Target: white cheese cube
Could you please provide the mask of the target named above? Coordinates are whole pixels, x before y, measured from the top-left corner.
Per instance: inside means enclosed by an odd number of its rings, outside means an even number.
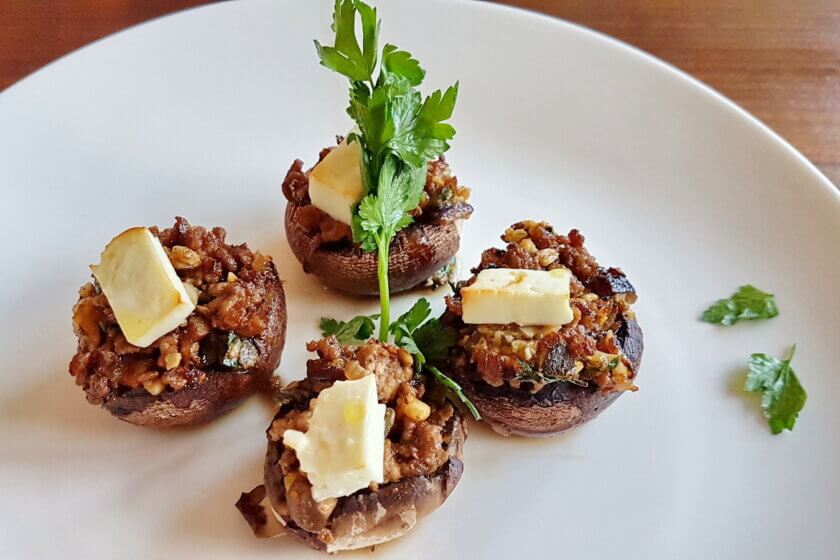
[[[366,487],[372,482],[381,483],[384,479],[385,404],[378,404],[375,376],[371,374],[353,381],[337,381],[330,387],[320,392],[309,422],[309,427],[306,433],[294,430],[286,430],[283,435],[283,444],[295,450],[302,470],[312,485],[312,494],[315,501],[346,496]]]
[[[312,204],[336,220],[350,225],[352,220],[352,213],[351,208],[360,201],[364,194],[364,187],[361,172],[361,148],[358,142],[348,143],[346,139],[313,168],[309,175],[309,194]]]
[[[513,323],[523,326],[558,326],[571,322],[573,317],[570,305],[570,273],[568,269],[560,268],[551,271],[514,269],[487,269],[480,271],[474,283],[461,289],[463,321],[468,324],[506,324]]]
[[[139,227],[129,229],[115,237],[106,247],[101,256],[101,263],[90,267],[111,307],[127,342],[139,347],[146,347],[162,336],[178,327],[191,313],[195,306],[183,284],[177,275],[160,242],[148,229]]]

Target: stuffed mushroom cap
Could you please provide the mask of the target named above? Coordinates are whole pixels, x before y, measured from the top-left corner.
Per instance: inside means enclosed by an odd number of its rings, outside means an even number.
[[[535,437],[560,434],[593,419],[625,392],[638,390],[635,383],[643,351],[643,334],[631,305],[637,300],[635,290],[620,269],[601,267],[584,246],[584,237],[576,230],[560,236],[545,222],[525,221],[510,226],[501,238],[508,243],[505,249],[486,249],[472,277],[459,285],[455,295],[447,298],[447,309],[441,321],[457,331],[457,340],[442,368],[459,382],[486,422],[499,434]],[[569,302],[572,313],[571,322],[557,327],[522,327],[518,325],[464,324],[460,290],[474,282],[481,271],[494,268],[537,270],[567,269],[571,273]]]
[[[403,350],[373,340],[356,347],[340,346],[333,337],[310,343],[310,348],[318,352],[318,358],[308,362],[306,379],[290,384],[280,394],[281,407],[267,432],[268,443],[264,471],[264,485],[242,495],[237,506],[258,536],[267,536],[265,529],[270,519],[278,521],[288,535],[314,548],[331,552],[374,546],[401,536],[413,528],[424,517],[439,507],[453,491],[463,473],[462,450],[467,431],[459,412],[446,401],[438,387],[428,387],[423,379],[415,377],[410,355]],[[387,406],[384,463],[384,481],[341,497],[314,501],[310,482],[300,468],[295,451],[284,444],[283,435],[287,429],[306,431],[314,398],[336,381],[360,378],[367,375],[376,376],[378,401]]]
[[[313,274],[329,287],[356,295],[378,295],[377,256],[375,252],[366,252],[354,241],[350,226],[334,219],[311,203],[308,190],[310,170],[304,171],[302,162],[298,160],[292,164],[283,183],[283,192],[287,200],[285,215],[285,230],[291,249],[303,266],[305,272]],[[470,190],[460,185],[445,160],[440,159],[429,162],[426,182],[419,206],[412,214],[414,222],[397,233],[391,244],[389,254],[389,286],[392,293],[409,290],[422,284],[452,262],[459,249],[461,224],[471,215],[473,209],[468,202]],[[321,152],[321,161],[333,148],[327,148]]]
[[[106,296],[95,279],[81,288],[73,314],[74,330],[78,338],[77,351],[70,363],[70,373],[84,390],[89,402],[100,405],[121,420],[137,425],[164,428],[208,422],[231,409],[256,390],[266,387],[280,359],[286,334],[286,305],[282,283],[271,259],[242,245],[227,244],[225,229],[191,226],[184,218],[177,218],[174,227],[163,230],[148,228],[160,242],[179,279],[188,286],[196,299],[194,309],[180,325],[145,347],[133,346],[125,337]]]

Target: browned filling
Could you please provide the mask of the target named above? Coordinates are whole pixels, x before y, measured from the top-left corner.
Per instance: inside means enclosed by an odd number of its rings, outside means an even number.
[[[525,328],[514,325],[467,325],[460,321],[462,312],[460,295],[447,297],[447,308],[459,333],[458,342],[451,352],[452,365],[459,371],[470,372],[480,380],[494,387],[506,386],[537,392],[550,383],[569,382],[585,386],[593,384],[603,392],[635,390],[633,366],[622,351],[616,336],[625,319],[634,317],[630,307],[636,300],[635,292],[620,269],[602,269],[584,246],[584,237],[575,229],[567,235],[557,235],[551,226],[543,222],[526,221],[515,224],[506,230],[501,239],[508,243],[505,249],[489,249],[483,252],[480,265],[473,270],[474,276],[461,285],[468,285],[475,281],[475,275],[482,270],[492,268],[547,270],[566,268],[572,272],[570,287],[573,321],[558,328]]]
[[[384,463],[384,483],[392,483],[408,477],[431,475],[449,460],[449,434],[444,430],[454,413],[453,407],[434,391],[429,391],[421,379],[415,376],[412,356],[405,350],[373,340],[356,347],[340,346],[334,336],[308,343],[307,349],[317,352],[318,358],[307,361],[307,379],[291,383],[281,394],[281,412],[268,429],[269,440],[281,446],[284,433],[288,428],[306,432],[312,407],[319,392],[337,380],[358,379],[369,374],[375,375],[379,402],[387,405]],[[283,446],[278,465],[284,481],[287,510],[278,513],[289,516],[301,527],[314,532],[323,530],[338,502],[337,498],[315,502],[311,494],[311,485],[300,467],[294,449]]]
[[[474,209],[468,204],[470,189],[460,185],[442,155],[438,160],[429,161],[426,181],[419,206],[411,213],[416,220],[434,223],[450,222],[468,218]],[[332,244],[339,246],[352,243],[352,233],[349,225],[335,220],[311,204],[308,191],[308,175],[311,170],[303,171],[303,161],[295,160],[287,173],[282,186],[283,193],[289,202],[302,206],[295,215],[301,226],[310,234],[317,237],[321,245]],[[320,152],[319,162],[323,160],[334,147],[327,147]]]
[[[230,245],[225,243],[226,230],[217,227],[211,230],[191,225],[179,216],[172,228],[160,231],[155,227],[149,228],[160,240],[181,280],[195,287],[198,292],[198,306],[182,325],[145,348],[134,347],[125,339],[106,298],[94,281],[86,284],[79,290],[79,299],[73,310],[74,331],[78,338],[77,351],[70,364],[70,373],[84,389],[90,402],[100,404],[110,396],[141,387],[153,395],[198,384],[205,380],[207,368],[248,368],[257,362],[258,352],[253,339],[263,333],[268,325],[271,302],[276,290],[276,278],[269,265],[271,258],[251,250],[245,245]]]

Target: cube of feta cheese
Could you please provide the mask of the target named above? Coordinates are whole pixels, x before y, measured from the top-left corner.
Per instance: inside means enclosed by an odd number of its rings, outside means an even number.
[[[570,271],[562,268],[549,271],[499,268],[481,270],[474,283],[461,289],[463,321],[468,324],[506,324],[513,323],[523,326],[563,325],[572,321],[572,311],[570,305]]]
[[[178,327],[190,314],[195,306],[159,241],[147,228],[136,227],[129,229],[115,237],[106,247],[101,256],[101,263],[90,267],[108,301],[126,340],[135,346],[146,347],[162,336]]]
[[[361,148],[358,142],[348,143],[346,138],[325,157],[322,161],[313,168],[309,175],[309,194],[312,204],[336,220],[350,225],[352,220],[352,207],[360,201],[364,194],[364,187],[361,172]]]
[[[366,487],[372,482],[381,483],[384,479],[385,404],[378,404],[375,376],[371,374],[353,381],[337,381],[330,387],[320,392],[311,415],[307,432],[287,429],[283,435],[283,444],[295,450],[301,468],[312,485],[312,496],[317,501],[345,496]]]

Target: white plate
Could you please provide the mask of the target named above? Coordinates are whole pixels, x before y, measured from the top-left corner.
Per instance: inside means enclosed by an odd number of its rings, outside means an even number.
[[[408,536],[376,551],[377,558],[559,557],[564,558],[836,558],[840,547],[840,384],[837,377],[840,198],[829,182],[785,142],[722,97],[664,64],[608,38],[562,22],[488,4],[379,1],[384,37],[413,52],[429,71],[428,89],[461,80],[452,162],[462,182],[473,187],[476,213],[465,229],[462,259],[468,268],[511,222],[528,216],[583,230],[593,253],[605,264],[622,266],[641,293],[637,311],[647,336],[638,394],[626,394],[594,424],[548,441],[505,440],[474,426],[465,451],[466,474],[449,502]],[[175,215],[228,228],[229,237],[273,254],[285,279],[290,306],[289,338],[279,373],[287,379],[301,376],[316,318],[374,310],[377,302],[337,296],[304,275],[283,238],[281,180],[294,157],[311,162],[335,134],[347,130],[345,81],[317,65],[312,38],[329,38],[331,1],[221,3],[156,21],[90,46],[44,69],[0,95],[0,183],[3,189],[1,334],[4,363],[0,381],[0,558],[266,558],[309,553],[297,543],[255,540],[233,506],[240,492],[260,482],[269,404],[257,398],[209,427],[163,433],[132,427],[89,405],[66,371],[74,346],[69,317],[77,292],[105,242],[128,225],[169,224]],[[752,351],[784,355],[792,343],[799,343],[794,364],[810,397],[794,432],[772,437],[761,416],[758,401],[740,391],[746,359]],[[782,314],[773,321],[719,328],[696,321],[703,307],[748,281],[776,294]],[[398,298],[397,308],[406,307],[417,294]]]

